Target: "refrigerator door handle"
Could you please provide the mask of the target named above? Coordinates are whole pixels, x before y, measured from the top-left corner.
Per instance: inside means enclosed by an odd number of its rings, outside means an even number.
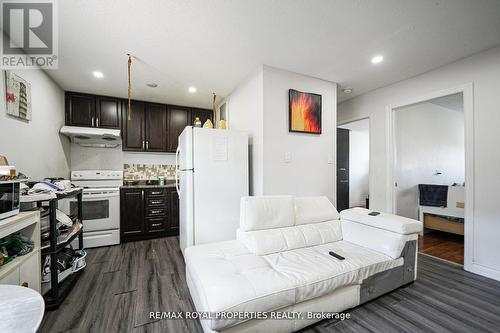
[[[179,169],[180,171],[179,164],[179,160],[180,146],[178,146],[176,150],[176,154],[175,157],[176,161],[175,178],[175,184],[177,193],[180,195],[179,178]]]

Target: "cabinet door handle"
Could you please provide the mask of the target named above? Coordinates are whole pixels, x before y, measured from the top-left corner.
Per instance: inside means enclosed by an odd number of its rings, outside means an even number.
[[[159,204],[163,201],[151,201],[152,204]]]
[[[146,141],[146,150],[150,149],[149,148],[149,141]]]
[[[152,210],[151,213],[153,214],[157,214],[163,212],[160,210]]]
[[[160,192],[154,192],[154,191],[150,193],[153,195],[157,195],[161,194],[161,190]]]
[[[94,127],[95,121],[94,115],[93,117],[92,115],[91,122],[91,126]]]
[[[156,227],[162,225],[162,223],[155,223],[151,224],[152,227]]]
[[[96,121],[96,127],[99,127],[99,119],[97,116]]]
[[[142,149],[145,149],[145,141],[142,141]]]
[[[143,199],[144,201],[144,190],[141,190],[142,201]]]

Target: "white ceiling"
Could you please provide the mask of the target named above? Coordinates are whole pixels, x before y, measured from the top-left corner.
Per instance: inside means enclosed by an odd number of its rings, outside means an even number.
[[[126,75],[126,53],[131,53],[138,58],[134,60],[132,69],[133,98],[176,104],[210,107],[212,91],[226,97],[240,81],[262,64],[285,69],[339,83],[343,87],[352,87],[355,92],[349,95],[339,93],[339,101],[416,75],[500,44],[500,0],[488,0],[303,0],[181,0],[176,1],[144,0],[59,0],[59,69],[48,72],[64,89],[125,97],[127,92]],[[386,60],[378,65],[371,65],[370,58],[376,54],[382,54]],[[90,74],[95,70],[103,71],[105,77],[99,81]],[[146,82],[156,82],[159,86],[155,89],[145,87]],[[197,94],[188,94],[188,86],[197,86]]]

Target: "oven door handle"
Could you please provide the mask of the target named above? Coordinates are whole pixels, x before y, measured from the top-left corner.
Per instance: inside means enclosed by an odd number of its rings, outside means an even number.
[[[109,199],[119,197],[119,192],[113,193],[85,193],[84,191],[82,198],[83,199],[86,201],[100,200],[104,199],[109,198]]]

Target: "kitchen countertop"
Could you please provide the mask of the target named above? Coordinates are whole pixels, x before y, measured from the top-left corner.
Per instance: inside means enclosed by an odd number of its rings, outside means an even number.
[[[167,181],[165,185],[148,185],[144,183],[140,183],[136,185],[128,185],[124,184],[121,188],[174,188],[175,186],[175,181]]]

